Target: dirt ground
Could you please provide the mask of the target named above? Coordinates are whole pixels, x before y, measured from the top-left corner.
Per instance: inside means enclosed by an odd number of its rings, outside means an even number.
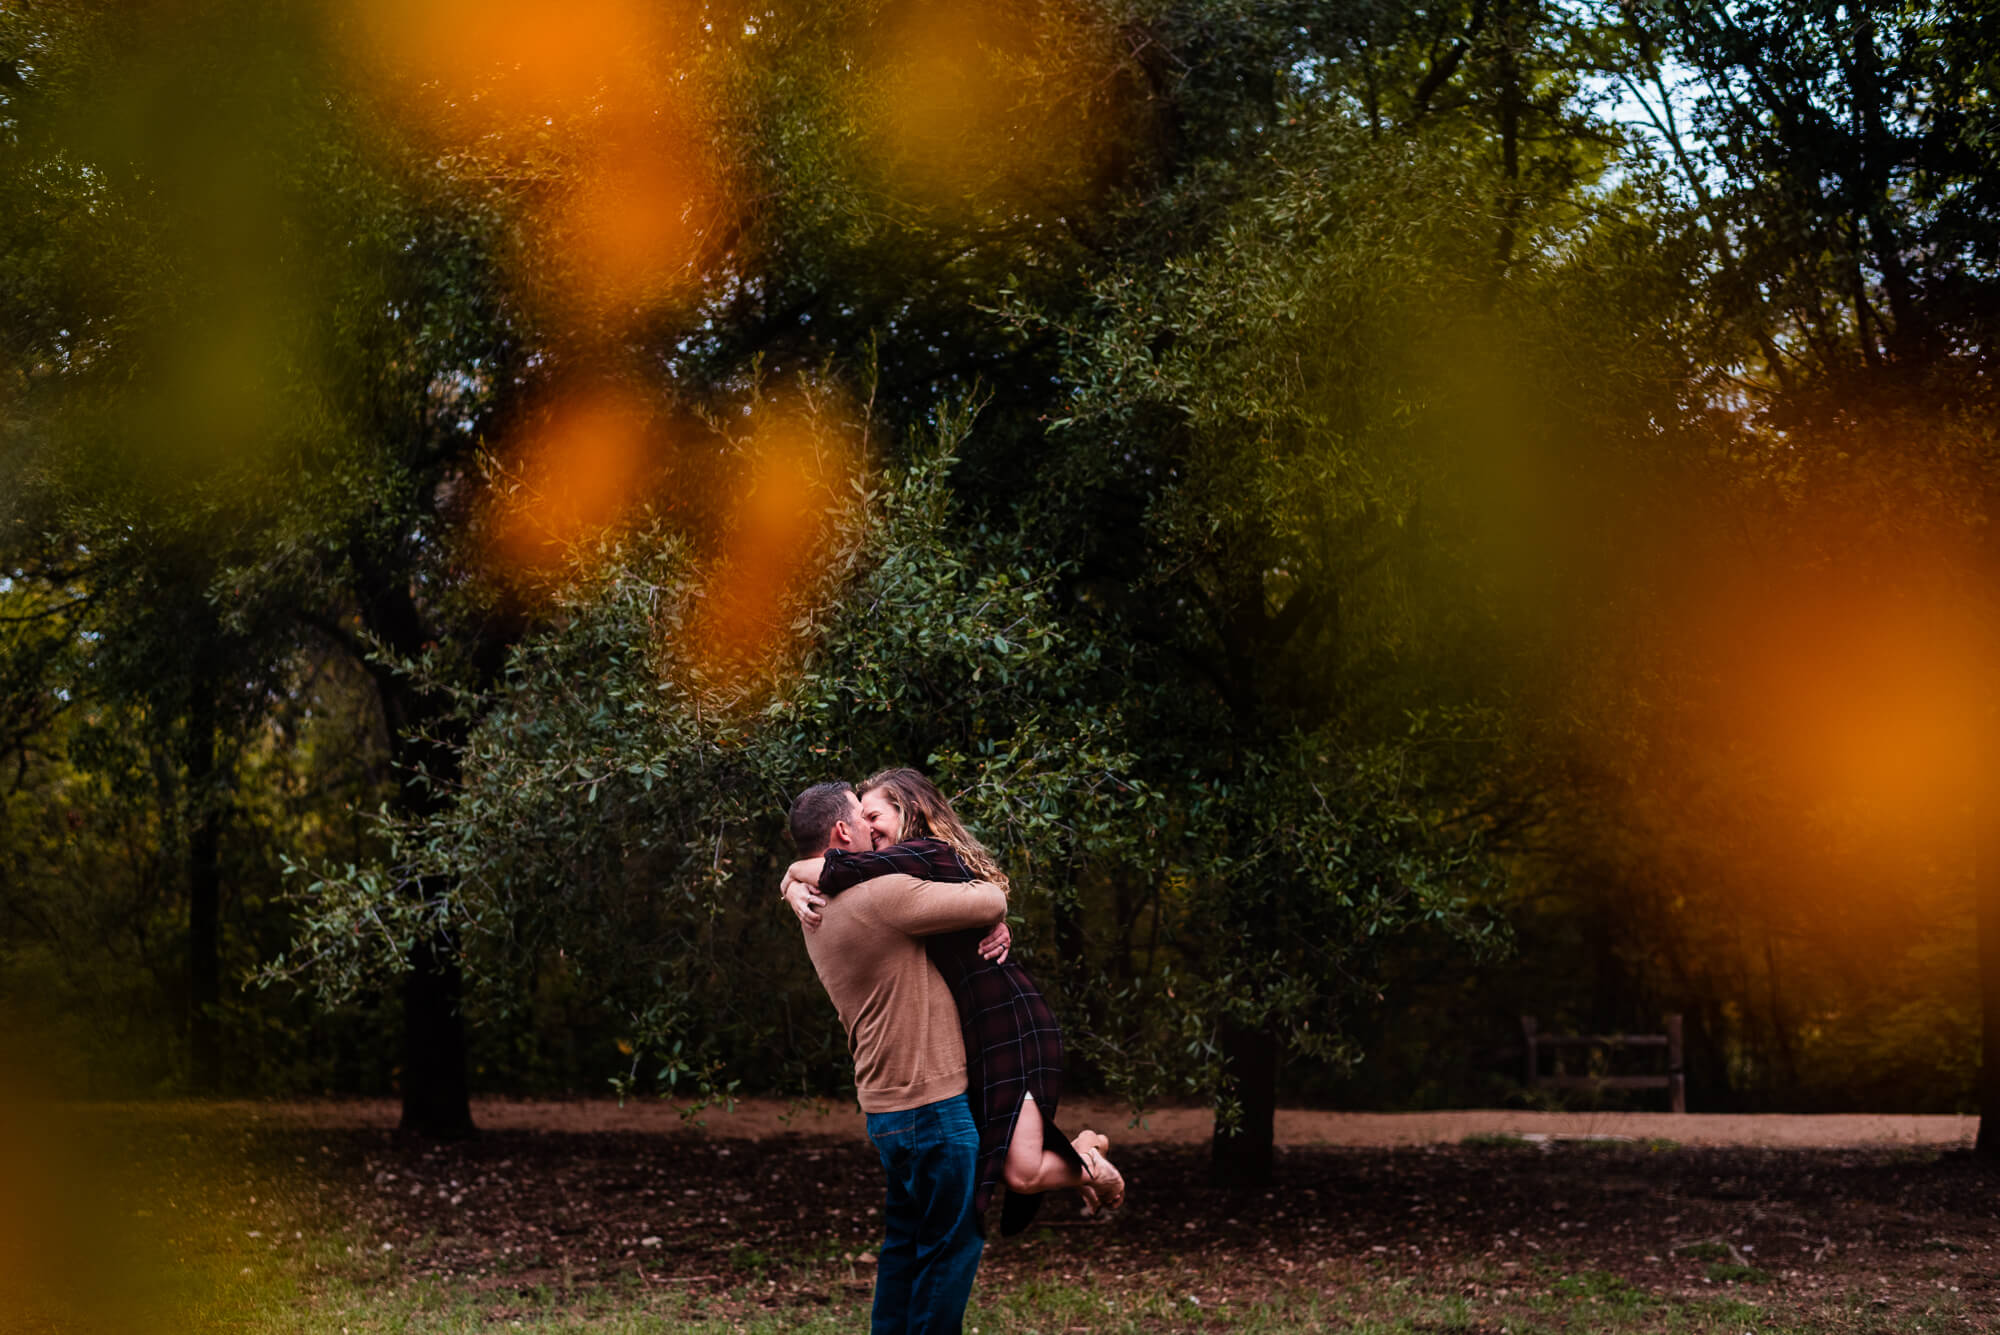
[[[1836,1149],[1897,1146],[1948,1149],[1970,1146],[1977,1131],[1976,1117],[1881,1115],[1746,1115],[1475,1110],[1415,1113],[1366,1113],[1286,1109],[1277,1113],[1276,1138],[1281,1146],[1391,1147],[1456,1145],[1472,1137],[1519,1136],[1530,1138],[1666,1141],[1689,1147]],[[484,1131],[651,1134],[688,1133],[731,1141],[806,1136],[862,1141],[863,1117],[851,1106],[752,1098],[697,1111],[652,1098],[619,1103],[611,1099],[528,1100],[483,1098],[474,1101],[474,1120]],[[1208,1141],[1214,1123],[1209,1110],[1189,1108],[1154,1109],[1136,1118],[1128,1106],[1082,1098],[1064,1103],[1061,1122],[1070,1134],[1092,1127],[1127,1145],[1200,1145]],[[400,1108],[394,1099],[343,1100],[206,1104],[206,1109],[248,1121],[333,1130],[394,1129]],[[125,1105],[140,1118],[181,1116],[192,1105],[156,1103]]]
[[[1770,1314],[1842,1312],[1855,1329],[1896,1329],[1947,1304],[1957,1328],[2000,1329],[2000,1168],[1964,1153],[1972,1121],[1949,1117],[1801,1118],[1475,1112],[1400,1115],[1281,1113],[1276,1183],[1264,1190],[1214,1184],[1207,1170],[1205,1114],[1171,1110],[1128,1128],[1129,1113],[1088,1103],[1063,1109],[1065,1129],[1104,1128],[1131,1189],[1126,1208],[1106,1218],[1085,1218],[1073,1194],[1050,1197],[1029,1233],[990,1242],[980,1283],[995,1286],[1071,1280],[1210,1306],[1290,1292],[1379,1291],[1383,1281],[1501,1313],[1552,1292],[1635,1291],[1665,1301],[1729,1298]],[[111,1133],[135,1173],[182,1163],[143,1215],[171,1240],[189,1210],[227,1215],[242,1236],[281,1249],[313,1227],[351,1239],[346,1254],[384,1268],[370,1283],[446,1282],[501,1321],[549,1292],[690,1295],[716,1310],[865,1304],[879,1232],[881,1170],[851,1110],[753,1101],[688,1120],[661,1103],[479,1101],[477,1138],[444,1144],[398,1135],[391,1101],[95,1106],[77,1115]]]

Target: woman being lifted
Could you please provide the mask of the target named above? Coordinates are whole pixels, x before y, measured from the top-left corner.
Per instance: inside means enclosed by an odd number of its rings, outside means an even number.
[[[1124,1198],[1124,1180],[1105,1154],[1108,1138],[1087,1129],[1070,1142],[1054,1123],[1062,1091],[1063,1053],[1059,1025],[1038,987],[1020,965],[979,955],[981,929],[928,937],[927,952],[953,994],[960,1017],[966,1052],[969,1102],[980,1136],[974,1210],[982,1220],[998,1183],[1009,1189],[1002,1209],[1002,1234],[1016,1234],[1033,1219],[1042,1193],[1070,1186],[1081,1191],[1089,1208],[1114,1209]],[[939,790],[914,768],[890,768],[867,779],[858,791],[873,847],[868,853],[829,849],[825,856],[793,863],[781,892],[809,931],[818,927],[823,899],[877,876],[903,872],[931,882],[1008,882],[986,849],[970,834]]]

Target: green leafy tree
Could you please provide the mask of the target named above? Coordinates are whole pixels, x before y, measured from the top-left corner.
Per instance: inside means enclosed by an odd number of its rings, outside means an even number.
[[[405,804],[421,808],[457,753],[426,730],[449,700],[384,667],[376,646],[411,657],[438,640],[475,680],[508,619],[468,589],[463,553],[450,542],[485,424],[515,388],[482,235],[480,200],[425,192],[362,154],[356,121],[328,120],[327,76],[308,34],[286,16],[229,10],[192,18],[153,14],[136,21],[86,10],[10,15],[6,32],[18,78],[7,91],[11,257],[22,257],[24,282],[10,289],[9,550],[17,577],[79,601],[67,623],[98,646],[69,660],[104,693],[182,740],[196,1014],[210,1010],[218,981],[213,943],[226,755],[271,708],[304,645],[334,644],[372,672]],[[411,1126],[445,1131],[469,1126],[450,952],[426,942],[409,976],[404,1096]]]
[[[1561,620],[1609,594],[1612,497],[1622,465],[1682,430],[1695,370],[1678,238],[1665,229],[1656,174],[1633,162],[1614,186],[1617,134],[1589,117],[1577,72],[1589,54],[1550,10],[1480,7],[1447,15],[1368,14],[1412,44],[1365,56],[1360,38],[1289,70],[1288,94],[1263,124],[1258,157],[1149,205],[1164,223],[1153,244],[1099,283],[1080,313],[1022,312],[1063,331],[1072,398],[1052,431],[1064,461],[1039,519],[1078,560],[1090,602],[1114,637],[1141,645],[1158,693],[1126,710],[1145,724],[1135,750],[1164,769],[1139,771],[1188,811],[1184,883],[1196,889],[1186,927],[1247,941],[1248,971],[1216,958],[1194,962],[1217,989],[1203,1009],[1226,1020],[1218,1045],[1249,1117],[1216,1145],[1219,1172],[1253,1179],[1268,1174],[1275,1070],[1281,1053],[1352,1060],[1356,1004],[1375,1001],[1385,943],[1400,933],[1441,929],[1469,952],[1490,938],[1475,905],[1496,895],[1500,852],[1545,814],[1526,741],[1561,716]],[[1272,844],[1308,853],[1273,860]]]
[[[270,355],[223,366],[259,335],[256,289],[274,258],[265,247],[244,247],[225,264],[214,248],[230,240],[200,233],[194,215],[231,206],[254,216],[267,199],[236,194],[223,182],[159,174],[157,143],[118,157],[100,151],[118,118],[136,114],[144,93],[105,97],[89,61],[87,27],[67,13],[39,25],[17,16],[7,36],[30,45],[33,73],[6,94],[13,189],[8,253],[21,268],[9,290],[7,333],[13,359],[6,538],[9,580],[27,603],[8,646],[15,694],[33,703],[17,716],[46,738],[51,698],[101,708],[139,730],[172,779],[159,784],[162,841],[180,864],[187,908],[186,1003],[194,1087],[212,1092],[221,1082],[221,863],[234,762],[298,642],[296,629],[255,604],[225,610],[224,572],[243,555],[233,501],[260,471],[235,457],[273,405]],[[204,356],[210,378],[239,376],[225,406],[186,394]],[[181,365],[167,372],[120,357],[137,346]],[[129,206],[142,181],[157,188],[153,214]],[[263,91],[252,81],[229,88],[223,98],[254,103]],[[124,432],[141,419],[151,424],[138,448]],[[169,266],[186,275],[184,287],[158,281]],[[89,114],[78,112],[74,98],[92,98]]]
[[[1629,83],[1645,104],[1711,246],[1700,280],[1706,310],[1744,341],[1733,405],[1743,430],[1731,452],[1737,481],[1760,494],[1759,525],[1773,538],[1759,557],[1798,573],[1839,570],[1876,610],[1933,601],[1937,580],[1958,589],[1950,611],[1921,631],[1933,661],[1949,659],[1957,642],[1989,642],[1995,580],[1986,532],[1991,518],[1993,291],[1996,282],[1993,109],[1981,83],[1997,39],[1991,7],[1698,5],[1668,3],[1631,10]],[[1932,803],[1931,844],[1958,849],[1979,925],[1984,1048],[1980,1152],[2000,1150],[2000,946],[2000,883],[1989,874],[1991,814],[1979,814],[1970,844],[1954,815],[1951,774],[1981,790],[1945,753],[1933,754],[1928,775],[1875,804]],[[1878,710],[1906,711],[1910,680],[1863,682],[1858,671],[1835,729],[1853,729]],[[1956,732],[1990,757],[1996,736],[1988,707],[1965,698]],[[1904,748],[1922,748],[1924,728],[1913,723],[1900,738]]]
[[[1097,319],[1072,327],[1075,402],[1063,491],[1088,500],[1050,513],[1094,576],[1110,632],[1147,646],[1144,675],[1158,684],[1135,703],[1150,777],[1179,809],[1180,846],[1154,886],[1199,988],[1186,1003],[1211,1023],[1205,1040],[1246,1113],[1239,1132],[1218,1136],[1218,1172],[1248,1181],[1267,1179],[1279,1048],[1343,1056],[1341,1010],[1367,988],[1367,956],[1378,939],[1429,920],[1471,926],[1464,893],[1479,831],[1459,821],[1465,805],[1429,788],[1454,749],[1450,722],[1434,738],[1421,716],[1450,697],[1410,688],[1409,663],[1435,645],[1409,576],[1433,554],[1410,526],[1421,487],[1415,464],[1421,388],[1402,377],[1409,295],[1448,278],[1482,283],[1489,240],[1436,224],[1456,194],[1391,147],[1368,163],[1369,147],[1331,127],[1220,226],[1212,246],[1154,272],[1130,271],[1099,286]],[[1122,510],[1143,541],[1109,549],[1074,526]],[[1393,158],[1404,187],[1372,209],[1351,206],[1386,183]]]
[[[389,825],[394,853],[381,865],[320,865],[302,890],[300,943],[271,972],[308,976],[332,999],[403,967],[413,943],[443,931],[457,941],[479,995],[505,1007],[537,972],[557,966],[604,999],[608,1021],[632,1059],[619,1085],[719,1094],[744,1077],[813,1090],[838,1077],[843,1046],[775,891],[784,861],[783,817],[793,794],[821,778],[914,761],[932,769],[1006,861],[1027,906],[1066,887],[1053,875],[1081,851],[1129,847],[1145,837],[1115,715],[1081,688],[1095,672],[1095,647],[1069,640],[1051,603],[1055,571],[1016,539],[954,537],[949,471],[972,414],[949,408],[904,462],[869,470],[853,488],[836,473],[785,535],[753,532],[752,538],[810,543],[805,580],[782,608],[784,633],[746,656],[704,653],[702,623],[734,551],[727,531],[716,549],[661,510],[582,544],[549,591],[560,612],[518,647],[494,692],[461,701],[470,732],[448,806]],[[812,429],[832,439],[860,430],[831,395],[810,396]],[[715,447],[754,455],[757,437],[723,433]],[[779,1061],[767,1056],[773,1034],[789,1038]]]

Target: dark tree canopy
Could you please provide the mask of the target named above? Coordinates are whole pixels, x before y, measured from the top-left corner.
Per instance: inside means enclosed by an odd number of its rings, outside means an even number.
[[[1982,782],[1998,738],[1977,681],[1993,617],[1996,23],[1989,6],[1456,3],[688,4],[452,18],[454,6],[34,8],[0,22],[0,659],[5,999],[57,969],[171,997],[187,1058],[151,1081],[207,1089],[278,1083],[239,1017],[400,1028],[406,1125],[462,1133],[476,1076],[689,1091],[840,1088],[840,1037],[773,898],[789,795],[812,780],[906,762],[932,771],[1015,875],[1022,950],[1062,1003],[1083,1082],[1220,1106],[1219,1173],[1266,1177],[1278,1095],[1451,1101],[1518,1096],[1476,1052],[1523,1010],[1624,1029],[1687,1013],[1698,1103],[1921,1096],[2000,1117],[2000,913]],[[122,914],[148,929],[91,941],[86,924]],[[1803,1073],[1852,1069],[1848,1095]]]

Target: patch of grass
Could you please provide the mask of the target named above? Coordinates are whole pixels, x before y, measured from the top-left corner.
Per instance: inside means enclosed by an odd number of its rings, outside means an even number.
[[[1598,1270],[1582,1270],[1559,1278],[1551,1289],[1555,1295],[1565,1298],[1579,1298],[1611,1303],[1622,1306],[1635,1306],[1649,1301],[1647,1295],[1636,1289],[1620,1276]]]
[[[1756,1325],[1765,1321],[1768,1315],[1763,1308],[1756,1304],[1733,1299],[1717,1299],[1700,1304],[1700,1309],[1712,1324],[1739,1329],[1754,1329]]]
[[[592,1294],[572,1300],[472,1293],[464,1289],[429,1281],[387,1290],[332,1286],[307,1313],[285,1313],[282,1320],[243,1327],[247,1335],[276,1335],[280,1330],[308,1335],[388,1335],[482,1335],[486,1332],[587,1332],[592,1335],[828,1335],[866,1327],[869,1307],[866,1294],[816,1307],[765,1307],[755,1285],[710,1295]],[[1285,1335],[1326,1329],[1320,1298],[1313,1294],[1225,1303],[1155,1290],[1136,1292],[1100,1288],[1090,1283],[1032,1279],[1007,1291],[976,1292],[964,1325],[982,1335],[1011,1335],[1084,1329],[1109,1335],[1156,1335],[1163,1331],[1241,1332],[1245,1335]]]
[[[592,1335],[660,1335],[683,1332],[693,1335],[831,1335],[865,1323],[866,1308],[843,1304],[812,1308],[761,1308],[745,1289],[721,1296],[589,1291],[567,1300],[547,1293],[479,1292],[464,1286],[427,1281],[386,1290],[333,1285],[320,1293],[307,1311],[284,1313],[284,1320],[245,1326],[246,1334],[353,1335],[483,1335],[487,1332],[588,1332]]]
[[[1160,1285],[1136,1290],[1043,1276],[976,1292],[965,1327],[982,1335],[1038,1335],[1083,1329],[1104,1335],[1303,1335],[1331,1329],[1363,1335],[1540,1335],[1589,1330],[1594,1335],[1848,1335],[1928,1335],[1950,1329],[1961,1308],[1907,1314],[1868,1306],[1787,1313],[1736,1299],[1683,1299],[1644,1293],[1607,1271],[1579,1271],[1559,1277],[1551,1291],[1531,1305],[1430,1290],[1419,1280],[1235,1294]],[[829,1335],[865,1327],[869,1304],[865,1292],[818,1306],[769,1306],[759,1285],[743,1285],[721,1293],[683,1295],[598,1291],[567,1300],[549,1296],[485,1295],[429,1280],[390,1288],[330,1287],[304,1312],[294,1309],[239,1326],[248,1335],[331,1335],[344,1328],[352,1335],[472,1335],[476,1332],[599,1335]],[[1187,1282],[1200,1285],[1219,1277],[1189,1272]]]
[[[1043,1335],[1082,1329],[1105,1335],[1299,1335],[1333,1329],[1360,1335],[1546,1335],[1585,1330],[1595,1335],[1923,1335],[1963,1327],[1970,1308],[1956,1294],[1921,1309],[1881,1306],[1869,1295],[1850,1293],[1797,1310],[1735,1298],[1691,1298],[1648,1292],[1618,1274],[1593,1268],[1542,1273],[1543,1283],[1509,1296],[1459,1291],[1466,1275],[1445,1279],[1412,1275],[1274,1287],[1192,1262],[1186,1270],[1135,1285],[1030,1273],[1004,1286],[981,1282],[965,1326],[981,1335]],[[549,1335],[832,1335],[866,1327],[870,1294],[843,1286],[809,1299],[775,1281],[740,1278],[726,1288],[690,1292],[662,1283],[579,1285],[566,1295],[550,1285],[524,1289],[412,1273],[396,1258],[333,1258],[334,1249],[324,1248],[264,1274],[186,1294],[134,1330],[227,1330],[245,1335],[507,1335],[518,1331]]]
[[[1716,1283],[1741,1283],[1764,1284],[1770,1282],[1771,1275],[1754,1265],[1716,1262],[1706,1266],[1706,1278]]]
[[[1714,1241],[1700,1241],[1679,1246],[1675,1248],[1674,1254],[1687,1259],[1716,1261],[1729,1259],[1732,1253],[1726,1244]]]

